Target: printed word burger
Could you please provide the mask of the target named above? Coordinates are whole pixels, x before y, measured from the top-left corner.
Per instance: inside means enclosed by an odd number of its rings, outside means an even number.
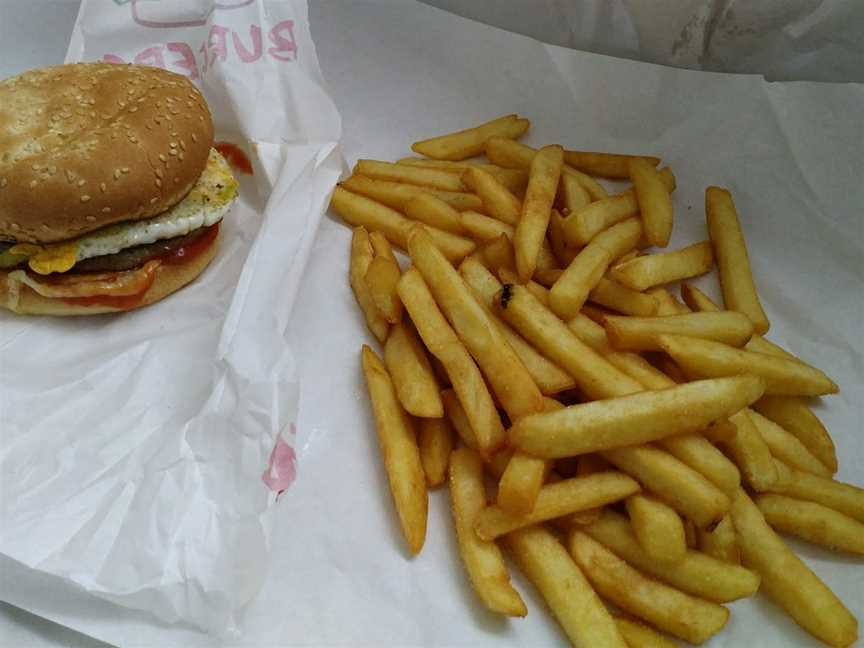
[[[213,147],[213,127],[210,112],[202,95],[185,77],[151,67],[94,63],[57,66],[34,70],[0,82],[0,306],[21,314],[81,315],[123,311],[151,304],[173,293],[199,276],[216,254],[220,222],[237,197],[237,183],[227,163]]]

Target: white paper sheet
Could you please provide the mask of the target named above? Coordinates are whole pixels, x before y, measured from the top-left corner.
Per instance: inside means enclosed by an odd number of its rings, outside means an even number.
[[[274,494],[261,479],[278,438],[282,472],[277,488],[286,488],[291,478],[298,393],[297,372],[284,336],[300,277],[331,188],[340,171],[338,115],[322,84],[303,0],[160,3],[149,2],[113,3],[90,0],[82,5],[67,59],[134,62],[165,67],[199,82],[213,112],[217,136],[247,149],[257,172],[253,179],[242,177],[241,198],[222,224],[220,253],[195,283],[154,306],[120,315],[65,319],[22,317],[0,313],[0,421],[2,425],[0,553],[25,566],[66,580],[106,600],[152,613],[165,622],[183,621],[220,633],[234,626],[234,613],[259,590],[267,565]]]
[[[864,360],[860,344],[864,240],[860,217],[863,133],[858,115],[864,103],[863,87],[813,84],[768,84],[757,78],[687,72],[552,48],[406,1],[320,2],[311,6],[312,27],[323,70],[343,118],[343,146],[350,163],[359,157],[397,158],[408,154],[411,141],[515,110],[534,120],[529,143],[562,142],[573,147],[660,153],[677,174],[675,246],[705,238],[703,191],[708,183],[726,184],[733,190],[753,253],[754,270],[773,327],[769,337],[828,370],[844,391],[816,408],[836,440],[841,464],[838,478],[862,484]],[[323,645],[528,646],[567,645],[533,589],[516,575],[530,611],[525,620],[502,621],[485,612],[473,597],[457,558],[445,493],[432,494],[427,545],[416,559],[406,557],[386,485],[359,366],[359,345],[370,340],[347,283],[349,230],[332,218],[324,219],[304,274],[288,335],[303,385],[298,423],[299,480],[279,502],[270,571],[262,590],[244,612],[240,637],[221,644],[238,646]],[[43,582],[16,592],[0,590],[1,597],[101,639],[124,646],[215,646],[216,640],[182,626],[155,626],[143,616],[81,599],[64,590]],[[733,604],[728,628],[705,646],[766,648],[811,647],[815,642],[762,596]],[[864,614],[860,560],[791,542],[859,618]],[[699,284],[716,296],[712,278]]]

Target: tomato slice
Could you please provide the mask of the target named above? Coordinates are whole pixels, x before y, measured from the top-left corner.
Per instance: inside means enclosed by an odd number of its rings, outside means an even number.
[[[216,142],[214,147],[228,162],[232,167],[248,175],[253,174],[253,168],[251,162],[243,150],[236,145],[228,142]]]

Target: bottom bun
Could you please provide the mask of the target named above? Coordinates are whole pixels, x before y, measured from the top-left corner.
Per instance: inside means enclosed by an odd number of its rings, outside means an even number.
[[[201,274],[215,256],[218,246],[219,236],[213,242],[190,261],[180,264],[162,264],[157,268],[155,279],[139,304],[131,309],[99,305],[87,306],[67,303],[61,299],[43,297],[27,286],[21,285],[17,303],[14,303],[14,296],[10,294],[7,279],[8,273],[0,271],[0,306],[19,314],[36,315],[66,316],[94,315],[107,313],[122,312],[149,305],[162,299],[188,284]]]

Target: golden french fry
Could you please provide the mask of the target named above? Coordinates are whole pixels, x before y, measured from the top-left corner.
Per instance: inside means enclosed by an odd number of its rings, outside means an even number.
[[[481,253],[480,260],[491,272],[497,274],[501,268],[506,268],[515,270],[515,256],[510,238],[503,234],[496,239],[490,240],[482,243],[477,250]]]
[[[544,240],[561,173],[563,148],[553,145],[541,148],[532,160],[529,175],[529,180],[524,201],[513,239],[518,274],[523,281],[527,281],[532,277],[537,266],[537,260]]]
[[[395,324],[401,321],[403,306],[396,293],[396,286],[401,275],[401,270],[389,244],[384,235],[376,231],[369,235],[375,255],[366,272],[364,280],[367,285],[369,293],[375,305],[388,322]]]
[[[789,466],[777,460],[777,468],[789,473],[788,479],[779,480],[769,490],[797,499],[815,502],[840,512],[860,522],[864,522],[864,489],[859,487],[798,470]]]
[[[539,284],[547,288],[550,288],[555,284],[564,272],[561,268],[543,269],[538,266],[533,278]]]
[[[464,192],[466,188],[460,177],[442,170],[407,166],[394,163],[372,160],[361,159],[356,164],[353,170],[353,174],[380,180],[385,180],[417,185],[447,191]]]
[[[435,299],[462,342],[482,370],[502,406],[512,421],[531,413],[542,411],[543,407],[542,395],[526,369],[485,310],[477,301],[468,286],[437,248],[421,226],[415,226],[409,235],[408,244],[412,260],[426,282]]]
[[[583,342],[597,352],[605,356],[613,352],[604,329],[601,325],[591,319],[585,314],[580,312],[575,316],[567,321],[568,328]]]
[[[659,446],[691,468],[697,471],[722,491],[728,495],[734,494],[740,485],[740,474],[736,465],[732,462],[706,438],[700,434],[679,435],[661,440]],[[723,423],[728,425],[728,421]]]
[[[477,438],[472,428],[464,409],[459,401],[458,397],[453,389],[445,389],[440,394],[446,416],[461,441],[465,446],[474,450],[478,449]]]
[[[689,308],[675,299],[664,287],[655,287],[645,291],[657,301],[658,306],[656,315],[665,317],[669,316],[687,314],[691,312]]]
[[[533,280],[523,284],[532,294],[539,301],[548,308],[548,289]],[[507,268],[501,268],[497,274],[503,283],[508,283],[512,284],[521,283],[515,272]],[[500,283],[498,289],[500,290],[501,286]]]
[[[564,223],[565,219],[557,209],[553,209],[551,212],[549,225],[547,233],[552,251],[559,264],[563,267],[567,267],[578,253],[580,248],[570,245],[565,236],[564,229]],[[564,174],[561,178],[569,177]]]
[[[595,454],[587,454],[576,457],[576,477],[585,477],[602,472],[606,472],[611,470],[611,466],[601,457]],[[578,511],[562,519],[566,528],[576,525],[590,524],[598,519],[603,509],[602,506],[592,508]]]
[[[714,313],[705,313],[701,312],[661,317],[626,317],[614,316],[605,318],[604,325],[611,344],[617,349],[645,351],[660,349],[657,338],[663,334],[681,335],[711,340],[738,347],[743,346],[751,336],[753,330],[751,321],[743,314],[733,311],[725,311]]]
[[[577,648],[628,648],[614,621],[597,595],[565,549],[550,532],[538,526],[517,530],[505,538],[504,543],[520,568],[539,591],[565,632],[572,645]]]
[[[727,609],[718,604],[697,598],[644,576],[591,537],[580,530],[573,530],[568,537],[568,548],[576,563],[584,572],[589,581],[599,594],[627,612],[644,620],[656,627],[675,636],[695,644],[701,644],[722,629],[728,619],[729,613]]]
[[[546,308],[523,286],[506,283],[496,298],[495,305],[498,314],[539,351],[573,377],[580,389],[590,398],[603,398],[641,391],[640,384],[610,364],[596,352],[576,337],[565,324]]]
[[[558,458],[649,442],[675,435],[699,431],[718,419],[729,417],[759,398],[764,390],[764,383],[758,377],[745,375],[730,378],[696,381],[662,390],[638,393],[570,406],[559,411],[530,414],[515,421],[509,431],[510,443],[515,447],[538,457]]]
[[[647,389],[656,390],[672,386],[677,384],[665,374],[655,367],[646,359],[632,352],[616,351],[610,351],[603,356],[614,366],[641,384]]]
[[[479,155],[484,151],[485,142],[491,137],[518,139],[529,129],[531,123],[526,119],[521,119],[514,114],[498,118],[475,127],[444,135],[416,142],[411,147],[412,151],[433,159],[458,161]]]
[[[580,529],[637,569],[658,580],[689,594],[717,603],[724,603],[751,596],[759,589],[760,577],[749,569],[724,562],[700,552],[688,550],[682,560],[672,569],[653,560],[640,546],[626,517],[609,509],[605,509],[597,521]]]
[[[563,206],[567,213],[571,214],[585,206],[591,202],[591,197],[588,192],[575,175],[566,173],[562,173],[560,180],[560,190]]]
[[[828,478],[832,477],[832,472],[823,464],[793,435],[774,422],[755,411],[749,409],[748,413],[757,430],[770,450],[772,455],[791,467]]]
[[[693,311],[700,312],[713,312],[723,310],[715,303],[703,292],[697,287],[687,283],[682,283],[680,287],[681,296],[686,305]]]
[[[482,202],[479,197],[471,193],[442,191],[416,185],[411,185],[398,182],[379,180],[355,175],[341,182],[339,186],[348,191],[365,196],[394,209],[404,210],[408,202],[420,195],[428,194],[438,198],[457,210],[476,209],[482,209]]]
[[[675,251],[639,256],[625,263],[611,267],[610,274],[612,279],[635,290],[642,291],[655,286],[694,277],[710,271],[713,266],[713,255],[710,243],[705,241]]]
[[[726,450],[740,470],[744,480],[753,489],[760,492],[766,490],[775,484],[778,478],[775,463],[767,445],[755,426],[750,416],[749,410],[742,410],[728,419],[736,428],[736,434],[723,444]]]
[[[418,422],[418,442],[421,462],[426,478],[427,486],[431,488],[441,485],[446,479],[450,457],[454,442],[452,429],[447,418],[420,418]]]
[[[724,420],[715,423],[704,430],[701,434],[709,441],[714,444],[723,443],[733,438],[737,432],[737,427],[728,420]]]
[[[467,233],[460,220],[460,213],[446,202],[431,194],[425,193],[419,193],[405,204],[404,209],[405,215],[409,218],[430,226],[461,236]]]
[[[487,608],[494,612],[510,616],[526,616],[527,609],[519,594],[510,583],[510,577],[501,552],[495,543],[483,540],[476,535],[473,528],[475,520],[486,504],[486,495],[483,480],[481,458],[477,452],[468,448],[454,450],[450,458],[449,481],[452,511],[460,555],[475,592]]]
[[[613,615],[616,624],[626,643],[629,648],[678,648],[676,644],[648,626],[633,620],[624,618],[618,615]]]
[[[683,522],[676,511],[663,502],[645,493],[637,493],[628,497],[625,503],[634,534],[642,549],[651,559],[668,566],[678,564],[686,555],[687,547]]]
[[[506,169],[496,165],[471,162],[461,162],[408,157],[400,159],[396,163],[405,165],[441,169],[461,176],[470,168],[479,168],[491,174],[502,185],[509,191],[515,194],[520,194],[524,192],[528,179],[528,175],[526,171],[519,169]]]
[[[688,549],[695,549],[698,544],[698,535],[697,537],[698,529],[692,521],[693,520],[685,519],[684,524],[686,542]]]
[[[685,517],[691,519],[701,528],[709,527],[721,519],[728,509],[730,501],[728,497],[702,475],[668,453],[652,446],[634,446],[605,451],[600,454],[622,471],[632,476],[646,488]]]
[[[808,396],[837,393],[837,385],[821,371],[805,364],[787,359],[734,348],[718,342],[684,336],[662,335],[658,337],[660,346],[684,371],[696,376],[709,377],[729,376],[749,373],[763,378],[766,385],[765,393],[771,395],[795,395]]]
[[[857,639],[857,621],[839,599],[787,546],[770,527],[760,511],[742,489],[732,503],[731,515],[744,564],[758,572],[762,578],[761,590],[777,603],[804,629],[819,639],[832,646],[849,646]]]
[[[657,302],[652,296],[631,289],[603,277],[590,292],[588,298],[593,302],[621,313],[628,315],[648,317],[656,313],[657,307]]]
[[[740,553],[737,543],[734,526],[730,516],[726,515],[712,530],[702,529],[697,530],[697,543],[700,551],[719,560],[735,565],[740,564]]]
[[[474,211],[468,210],[461,213],[459,217],[460,221],[460,226],[473,238],[479,241],[487,241],[496,239],[502,235],[512,240],[514,233],[514,228],[501,220],[496,219]]]
[[[441,361],[470,423],[470,427],[476,438],[476,447],[484,457],[489,457],[504,443],[505,435],[501,421],[483,377],[470,355],[441,312],[419,271],[415,268],[410,268],[403,274],[398,286],[399,295],[429,352]],[[454,425],[461,436],[462,432],[454,421]]]
[[[529,512],[521,515],[512,513],[496,505],[487,507],[478,515],[474,529],[481,538],[491,540],[515,530],[564,516],[574,512],[593,508],[621,500],[639,491],[639,485],[631,478],[619,472],[604,472],[582,477],[577,477],[545,485],[540,490],[533,509]]]
[[[633,157],[628,160],[627,167],[629,176],[633,183],[642,219],[645,239],[651,246],[666,247],[670,240],[673,224],[673,217],[671,195],[664,185],[656,168],[656,164],[645,158]]]
[[[505,187],[490,173],[481,168],[475,167],[469,167],[462,177],[464,183],[481,198],[486,213],[498,220],[513,226],[519,222],[522,206],[522,202]]]
[[[767,523],[776,531],[796,536],[812,543],[834,550],[864,555],[864,524],[848,516],[820,504],[776,494],[763,494],[755,497],[754,501],[762,513]]]
[[[386,472],[404,536],[412,554],[419,553],[425,542],[428,500],[425,478],[411,418],[401,407],[391,380],[384,365],[371,348],[364,344],[362,351],[362,362],[373,411]]]
[[[371,231],[380,231],[392,244],[407,250],[407,235],[412,223],[400,213],[364,196],[352,193],[336,186],[331,201],[331,206],[347,224],[357,227],[362,226]],[[468,239],[431,227],[426,227],[428,232],[444,255],[452,262],[458,262],[473,251],[476,245]]]
[[[389,323],[376,305],[365,279],[366,274],[374,258],[373,250],[367,230],[363,226],[353,228],[349,269],[350,286],[363,313],[370,330],[380,342],[384,342],[388,335]]]
[[[425,349],[411,323],[404,322],[393,326],[384,346],[384,360],[393,382],[402,407],[411,414],[418,417],[439,418],[443,416],[443,408],[435,375]]]
[[[836,471],[838,466],[835,447],[833,441],[822,423],[810,409],[807,404],[801,397],[763,396],[760,400],[753,404],[753,409],[781,426],[796,437],[832,474]]]
[[[630,179],[629,164],[634,160],[644,160],[652,169],[660,163],[660,159],[652,156],[639,156],[619,154],[565,150],[564,155],[567,164],[590,175],[613,179]]]
[[[716,255],[724,301],[727,309],[743,312],[753,321],[755,331],[761,335],[768,330],[770,324],[759,299],[751,270],[748,253],[739,218],[731,194],[728,190],[713,186],[707,188],[705,196],[706,216],[710,239]]]
[[[517,514],[527,514],[533,510],[538,496],[551,468],[549,461],[528,455],[517,451],[513,453],[499,481],[496,503],[502,510]],[[552,399],[544,398],[544,410],[552,411],[563,408],[562,404]]]

